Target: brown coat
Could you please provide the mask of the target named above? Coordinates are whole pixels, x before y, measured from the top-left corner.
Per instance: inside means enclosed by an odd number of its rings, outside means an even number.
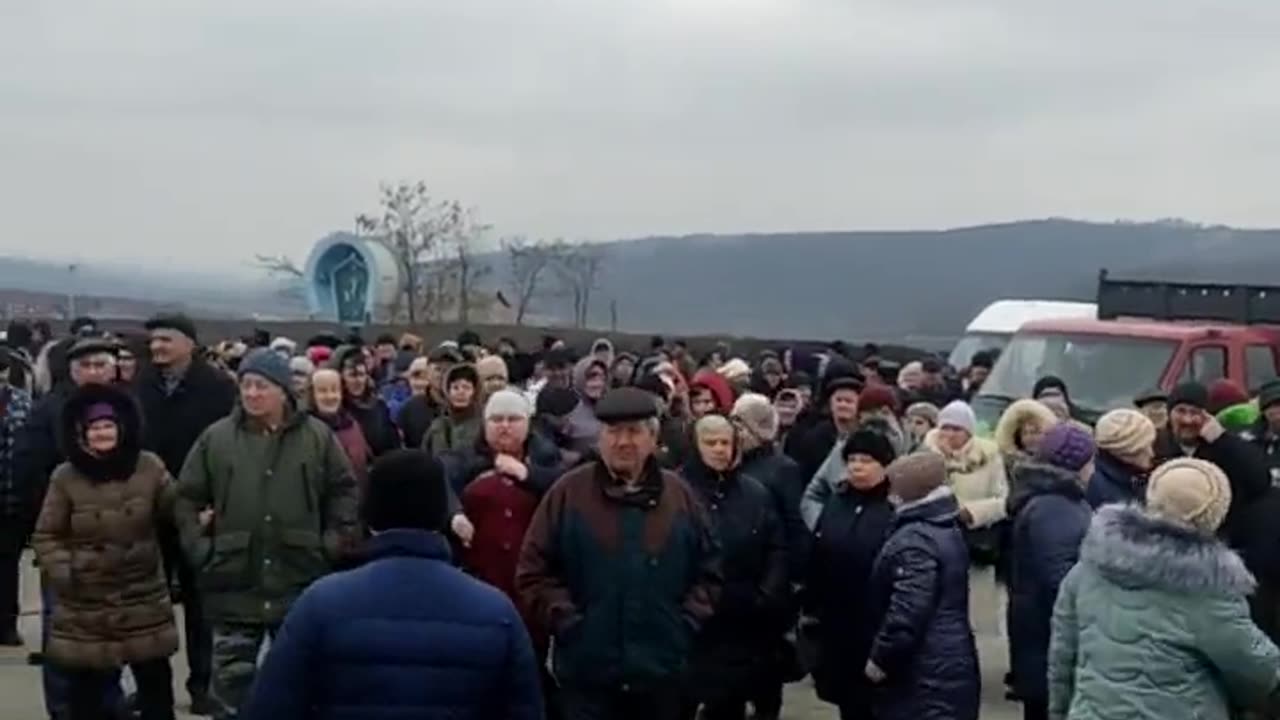
[[[124,421],[124,458],[135,457],[132,473],[121,480],[119,458],[110,463],[98,462],[73,449],[69,460],[54,470],[33,538],[33,546],[53,596],[51,627],[45,651],[50,658],[67,666],[104,669],[173,655],[179,644],[157,536],[157,521],[170,514],[175,489],[162,461],[150,452],[135,453],[136,429],[131,432]],[[68,407],[84,407],[73,398]]]

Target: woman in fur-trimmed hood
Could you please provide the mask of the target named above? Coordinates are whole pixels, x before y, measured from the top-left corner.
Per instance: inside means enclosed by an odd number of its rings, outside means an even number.
[[[1168,462],[1153,474],[1148,484],[1146,509],[1131,505],[1109,505],[1098,509],[1081,549],[1081,558],[1062,583],[1054,611],[1049,659],[1049,717],[1077,720],[1184,718],[1228,720],[1236,708],[1264,709],[1280,678],[1280,651],[1252,622],[1246,600],[1256,583],[1239,557],[1214,536],[1230,507],[1231,488],[1223,472],[1208,462],[1187,458]]]
[[[1027,461],[1034,456],[1038,442],[1045,432],[1058,423],[1059,419],[1050,408],[1037,400],[1023,399],[1012,403],[1001,416],[994,432],[993,438],[1002,454],[1007,467],[1012,477],[1015,466]]]

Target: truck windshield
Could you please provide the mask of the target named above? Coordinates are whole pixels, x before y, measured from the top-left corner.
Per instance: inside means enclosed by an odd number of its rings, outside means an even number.
[[[1177,347],[1174,341],[1094,335],[1043,334],[1017,334],[1001,355],[980,394],[1016,399],[1030,396],[1037,379],[1050,374],[1061,378],[1068,387],[1073,404],[1089,413],[1100,413],[1114,408],[1131,406],[1135,394],[1158,384]]]
[[[958,370],[966,368],[972,360],[974,354],[987,350],[1003,350],[1013,335],[1005,333],[983,332],[967,332],[956,345],[949,356],[949,364]]]

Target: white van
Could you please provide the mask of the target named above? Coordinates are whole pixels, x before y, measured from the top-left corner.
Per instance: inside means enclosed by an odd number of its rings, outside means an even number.
[[[1003,350],[1017,330],[1026,322],[1045,319],[1076,319],[1097,317],[1097,307],[1096,303],[1042,300],[997,300],[986,307],[968,324],[964,335],[952,351],[948,359],[950,366],[960,369],[967,367],[976,352],[993,349]]]

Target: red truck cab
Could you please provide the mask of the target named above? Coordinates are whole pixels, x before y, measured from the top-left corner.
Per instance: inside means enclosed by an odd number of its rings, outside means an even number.
[[[1079,418],[1092,423],[1103,412],[1119,407],[1131,407],[1134,396],[1156,386],[1167,391],[1182,381],[1196,380],[1207,384],[1219,378],[1229,378],[1252,392],[1279,375],[1280,348],[1280,288],[1110,280],[1104,271],[1100,278],[1098,319],[1068,319],[1033,321],[1022,326],[1003,353],[973,404],[983,430],[990,431],[1007,405],[1018,398],[1029,397],[1036,380],[1049,374],[1063,379],[1070,392],[1072,403]]]

